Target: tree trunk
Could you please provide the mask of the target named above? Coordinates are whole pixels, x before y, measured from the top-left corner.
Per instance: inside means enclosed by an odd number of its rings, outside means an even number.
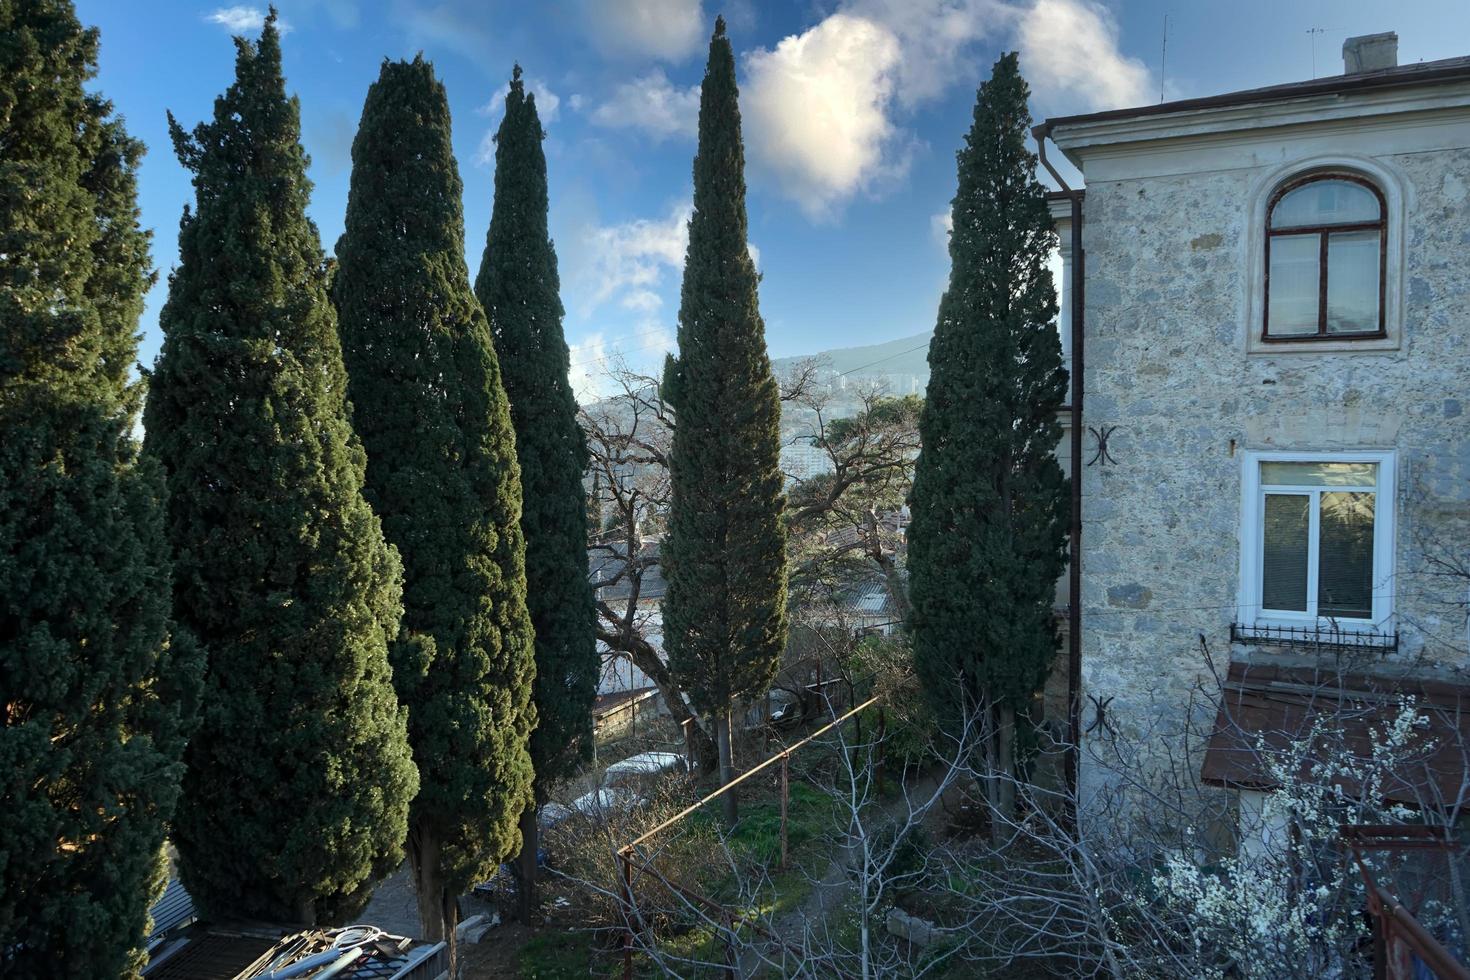
[[[711,735],[690,710],[682,692],[655,648],[640,636],[621,629],[617,632],[599,627],[598,638],[612,650],[627,655],[634,665],[654,683],[665,703],[675,724],[683,726],[688,719],[692,738],[696,765],[706,774],[717,767],[717,748]],[[601,612],[604,619],[621,625],[609,608],[603,605]]]
[[[1016,794],[1015,749],[1015,710],[1013,705],[1004,702],[995,708],[995,772],[993,776],[995,788],[994,804],[997,819],[992,820],[993,835],[999,843],[1003,820],[1008,821],[1014,818]]]
[[[457,976],[457,954],[456,931],[458,912],[456,897],[448,893],[438,866],[441,844],[432,830],[420,824],[413,829],[409,836],[411,866],[416,890],[417,903],[423,939],[429,942],[445,941],[449,955],[449,976]]]
[[[866,550],[870,559],[877,565],[884,579],[885,588],[893,604],[897,619],[905,625],[909,622],[911,609],[907,592],[907,583],[901,574],[893,557],[884,550],[876,511],[870,507],[865,516],[864,525]]]
[[[714,717],[718,747],[721,786],[729,785],[736,776],[733,760],[731,730],[733,711],[729,707]],[[733,828],[738,820],[738,805],[736,797],[737,791],[732,789],[722,795],[722,811],[727,828]]]
[[[539,844],[539,829],[537,821],[537,805],[533,801],[521,815],[520,822],[522,845],[516,864],[518,915],[519,921],[524,925],[530,926],[536,911],[537,863]]]

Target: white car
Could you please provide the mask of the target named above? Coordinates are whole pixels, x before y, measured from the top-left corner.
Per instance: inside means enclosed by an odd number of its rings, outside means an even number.
[[[668,776],[675,773],[686,774],[690,771],[687,762],[681,754],[670,752],[644,752],[615,763],[606,770],[600,787],[580,797],[571,804],[571,809],[584,815],[595,819],[610,811],[631,809],[646,803],[659,784]]]

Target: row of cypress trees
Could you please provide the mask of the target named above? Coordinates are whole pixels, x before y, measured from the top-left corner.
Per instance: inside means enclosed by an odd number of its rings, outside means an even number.
[[[525,843],[534,870],[534,807],[550,783],[586,757],[596,669],[581,487],[585,455],[568,378],[539,119],[516,69],[497,139],[496,200],[483,263],[473,293],[462,253],[463,221],[444,90],[425,61],[386,63],[369,92],[355,145],[347,225],[332,266],[305,211],[310,189],[296,101],[286,96],[274,11],[256,44],[237,39],[236,80],[192,134],[170,121],[177,156],[193,174],[197,202],[180,223],[180,259],[161,320],[166,337],[147,397],[143,453],[132,436],[143,390],[128,378],[150,263],[134,200],[139,146],[85,82],[95,70],[97,34],[79,27],[68,0],[0,1],[0,317],[0,683],[6,723],[0,733],[0,954],[16,976],[132,973],[170,819],[186,884],[205,913],[329,923],[351,917],[408,844],[427,937],[453,938],[454,896]],[[916,661],[932,698],[958,712],[988,710],[993,732],[1011,732],[1049,657],[1048,592],[1060,568],[1064,482],[1051,454],[1063,382],[1045,257],[1054,238],[1024,139],[1026,88],[1010,55],[982,90],[960,163],[950,286],[941,305],[915,490],[912,565]],[[733,50],[718,20],[705,73],[676,358],[667,362],[662,393],[676,413],[664,628],[671,664],[700,710],[716,721],[723,781],[735,775],[730,733],[734,705],[769,684],[786,637],[779,413],[747,242],[743,160]],[[1013,766],[1014,744],[994,747],[1003,766]]]
[[[286,96],[274,10],[256,43],[236,39],[236,79],[192,133],[169,119],[176,155],[193,176],[196,201],[180,222],[180,256],[161,317],[165,344],[146,385],[130,379],[144,294],[152,282],[147,235],[138,225],[135,170],[142,148],[84,83],[95,71],[98,34],[81,28],[68,0],[0,4],[0,403],[0,688],[6,721],[0,732],[0,957],[7,976],[119,976],[137,972],[148,904],[162,882],[164,831],[176,843],[183,879],[204,914],[316,923],[348,920],[409,848],[427,937],[453,939],[455,897],[514,852],[538,791],[588,752],[596,669],[581,482],[585,453],[569,387],[539,121],[516,71],[500,136],[495,209],[477,299],[463,258],[462,188],[451,150],[447,98],[426,61],[387,63],[369,92],[355,145],[349,212],[333,266],[305,212],[310,190],[296,100]],[[141,451],[133,434],[141,408],[146,436]]]

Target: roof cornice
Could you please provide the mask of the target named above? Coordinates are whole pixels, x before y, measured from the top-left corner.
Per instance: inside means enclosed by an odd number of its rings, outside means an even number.
[[[1257,130],[1441,110],[1470,111],[1470,58],[1450,60],[1442,70],[1414,65],[1415,71],[1391,70],[1362,76],[1364,83],[1355,83],[1355,75],[1146,107],[1048,119],[1043,128],[1073,164],[1081,169],[1083,158],[1093,154],[1127,152],[1131,145],[1168,140],[1187,140]]]

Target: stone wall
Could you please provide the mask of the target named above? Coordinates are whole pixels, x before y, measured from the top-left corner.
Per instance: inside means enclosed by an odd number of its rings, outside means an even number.
[[[1467,583],[1434,576],[1426,566],[1426,547],[1465,551],[1470,533],[1470,148],[1373,156],[1401,185],[1403,207],[1402,332],[1395,350],[1248,353],[1248,330],[1260,330],[1252,315],[1252,207],[1265,173],[1262,167],[1094,182],[1086,186],[1084,238],[1087,259],[1086,426],[1116,426],[1107,446],[1114,461],[1084,468],[1083,625],[1084,691],[1111,701],[1111,719],[1122,735],[1181,720],[1190,688],[1206,674],[1200,635],[1218,660],[1261,655],[1259,647],[1229,649],[1239,583],[1242,450],[1372,448],[1397,450],[1395,625],[1403,637],[1396,658],[1450,671],[1468,667],[1464,602]],[[1096,441],[1088,434],[1084,463],[1093,456]]]

